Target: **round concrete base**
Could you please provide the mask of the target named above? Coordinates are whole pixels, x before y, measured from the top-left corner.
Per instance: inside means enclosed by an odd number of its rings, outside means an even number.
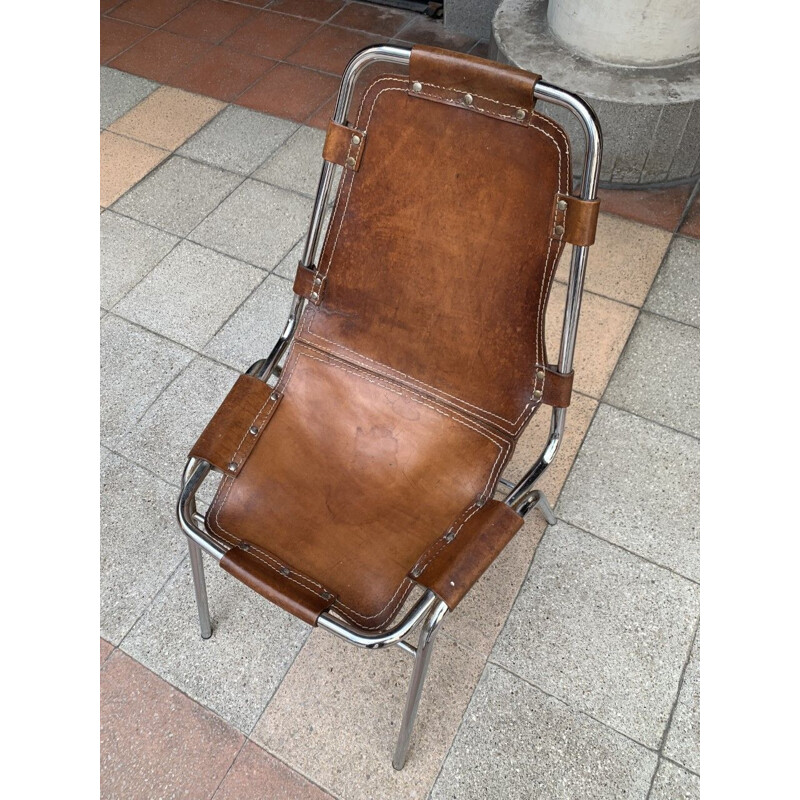
[[[547,0],[503,0],[494,17],[490,53],[493,58],[542,75],[544,80],[580,95],[591,105],[599,117],[604,137],[604,149],[600,178],[604,183],[629,185],[670,183],[694,180],[699,175],[699,60],[670,67],[638,68],[607,65],[590,61],[569,50],[555,40],[547,22]],[[573,162],[575,174],[580,174],[583,157],[583,134],[569,112],[549,105],[543,111],[565,126],[574,144]]]

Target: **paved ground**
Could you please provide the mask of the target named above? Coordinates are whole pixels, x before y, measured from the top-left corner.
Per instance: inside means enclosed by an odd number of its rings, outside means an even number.
[[[211,564],[207,572],[216,635],[205,643],[199,637],[185,547],[172,518],[179,478],[187,450],[240,371],[268,350],[286,319],[299,240],[307,223],[323,140],[315,125],[330,97],[306,113],[291,99],[268,114],[212,92],[188,93],[167,75],[142,77],[124,56],[153,38],[180,37],[158,52],[187,52],[209,34],[197,19],[234,20],[226,37],[251,24],[250,48],[262,47],[270,28],[257,20],[268,13],[313,23],[306,37],[338,35],[333,15],[381,40],[398,33],[376,30],[386,23],[367,7],[330,0],[276,0],[266,12],[243,4],[180,0],[132,0],[102,4],[105,60],[125,70],[101,67],[101,186],[102,496],[101,583],[102,788],[104,798],[500,798],[690,798],[699,797],[699,546],[698,541],[699,203],[686,207],[690,190],[607,193],[590,262],[566,442],[542,486],[557,505],[558,524],[546,530],[535,514],[442,629],[406,769],[396,774],[389,763],[411,661],[401,653],[357,651],[275,609]],[[539,419],[528,430],[507,474],[516,478],[541,448],[547,420]],[[548,326],[555,332],[564,298],[563,264],[550,302]],[[146,28],[125,50],[119,25]],[[291,66],[292,53],[284,53],[269,69]]]

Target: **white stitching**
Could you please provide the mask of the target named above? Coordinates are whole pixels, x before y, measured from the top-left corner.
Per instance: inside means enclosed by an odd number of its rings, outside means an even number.
[[[545,362],[545,336],[541,326],[544,306],[543,298],[548,297],[550,287],[546,284],[558,258],[558,248],[555,253],[552,265],[548,265],[553,240],[549,237],[542,284],[537,311],[537,329],[539,336],[536,346],[538,360],[534,367],[534,381],[531,397],[515,419],[511,420],[444,391],[376,360],[370,358],[312,331],[311,326],[316,316],[313,312],[307,316],[303,330],[310,336],[352,353],[362,359],[378,365],[419,385],[424,386],[439,396],[447,397],[491,417],[509,423],[513,430],[497,424],[505,432],[516,433],[520,421],[524,416],[526,421],[540,403],[533,402],[533,393],[538,388],[535,373],[540,367],[544,370]],[[553,142],[557,153],[559,162],[558,173],[559,189],[563,192],[562,155],[561,149],[554,137],[541,127],[533,124],[532,120],[534,116],[559,133],[565,143],[567,160],[569,165],[569,143],[564,134],[550,119],[533,111],[528,126],[538,130]],[[402,86],[385,88],[376,94],[372,102],[368,119],[363,129],[365,136],[378,99],[385,91],[407,91],[407,81],[399,77],[384,77],[376,80],[369,86],[362,97],[355,127],[360,128],[361,117],[365,103],[371,89],[379,83],[389,80],[403,83]],[[327,263],[323,279],[327,277],[335,254],[350,198],[353,184],[353,176],[351,175],[344,206],[330,254],[327,258]],[[460,91],[451,87],[444,87],[426,82],[425,85],[453,92]],[[480,95],[473,95],[511,108],[515,106]],[[340,189],[333,214],[336,214],[342,194]],[[327,231],[323,251],[327,249],[327,245],[332,226]],[[318,346],[324,351],[334,356],[334,351]],[[542,384],[542,393],[544,389],[544,378]]]

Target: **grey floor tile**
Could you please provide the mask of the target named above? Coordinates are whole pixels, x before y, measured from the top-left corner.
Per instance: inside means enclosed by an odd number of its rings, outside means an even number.
[[[698,632],[684,678],[664,749],[664,754],[695,772],[700,774],[700,645]]]
[[[101,361],[101,442],[111,446],[140,418],[162,390],[191,360],[192,353],[179,345],[147,331],[109,313],[100,323]]]
[[[160,84],[130,74],[106,67],[100,67],[100,126],[104,129],[140,102],[157,88]]]
[[[118,200],[113,208],[124,214],[178,235],[185,236],[207,216],[241,181],[241,176],[173,155],[146,178],[131,189]]]
[[[293,283],[297,270],[298,265],[301,260],[306,240],[306,235],[304,234],[295,245],[273,270],[273,274],[286,278]]]
[[[267,270],[271,270],[293,246],[307,228],[313,204],[311,200],[294,193],[253,180],[247,180],[220,205],[191,235],[190,239],[214,248]]]
[[[244,372],[255,361],[268,355],[285,327],[293,297],[292,285],[284,279],[270,275],[226,323],[206,346],[204,352],[216,359],[230,365],[240,372]]]
[[[246,175],[250,173],[275,151],[298,126],[294,123],[235,105],[229,105],[179,149],[178,153],[230,171]]]
[[[559,499],[557,514],[563,519],[695,580],[699,580],[699,442],[695,439],[601,403]]]
[[[696,584],[561,522],[545,533],[530,571],[493,651],[492,660],[582,711],[653,749],[659,747],[675,698],[699,612],[699,591]]]
[[[184,371],[159,397],[128,435],[123,438],[118,447],[119,452],[157,474],[170,483],[179,484],[190,449],[235,382],[237,373],[198,355]]]
[[[699,326],[700,322],[700,244],[698,240],[675,236],[671,244],[664,262],[659,270],[644,306],[644,309],[690,325]]]
[[[666,760],[661,760],[655,778],[648,800],[700,800],[700,780],[698,776],[684,770]]]
[[[434,800],[583,800],[621,798],[645,799],[655,766],[655,754],[539,691],[522,680],[493,665],[488,664],[464,716],[464,720],[430,796]]]
[[[254,173],[253,177],[281,187],[304,193],[310,196],[315,195],[323,163],[322,152],[325,139],[325,131],[308,127],[301,127]]]
[[[642,311],[607,388],[603,399],[612,404],[663,424],[696,436],[700,433],[700,339],[699,329]]]
[[[176,525],[174,511],[177,495],[176,489],[117,455],[110,452],[101,462],[100,609],[101,635],[116,646],[130,629],[186,554],[186,544]]]
[[[206,558],[206,576],[214,634],[209,640],[200,637],[190,569],[187,560],[121,644],[124,651],[244,732],[249,733],[307,637],[310,628],[249,589],[215,564]]]
[[[101,238],[100,274],[101,304],[109,309],[122,297],[164,257],[178,241],[177,237],[142,223],[117,214],[109,210],[101,216],[100,228]]]
[[[183,241],[146,276],[115,308],[116,312],[170,338],[198,349],[202,348],[240,304],[264,277],[263,272],[249,265],[188,241]]]

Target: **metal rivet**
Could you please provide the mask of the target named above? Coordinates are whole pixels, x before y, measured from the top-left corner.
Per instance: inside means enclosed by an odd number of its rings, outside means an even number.
[[[444,537],[445,541],[449,543],[453,541],[455,537],[455,533],[453,531],[449,531]]]
[[[455,583],[452,581],[450,581],[450,586],[455,587]]]
[[[412,90],[415,92],[421,92],[422,90],[422,84],[419,82],[413,82],[412,86]]]
[[[419,566],[415,566],[410,573],[412,577],[417,578],[421,573],[421,569]]]
[[[243,541],[239,543],[239,548],[244,551],[249,551],[251,547],[250,543],[245,541]]]
[[[476,504],[478,508],[482,508],[485,504],[486,503],[486,499],[484,498],[480,498],[476,503]]]
[[[554,233],[556,236],[560,236],[564,234],[564,227],[561,225],[556,225],[554,229]]]
[[[285,576],[289,576],[290,572],[289,568],[284,566],[280,568],[280,573]]]
[[[516,118],[519,120],[524,120],[526,115],[526,111],[522,108],[518,108],[515,113]]]
[[[465,105],[470,106],[473,104],[473,100],[474,100],[473,96],[470,94],[465,94],[463,100],[465,104]]]
[[[259,430],[257,426],[254,426],[250,427],[249,432],[252,436],[257,434]]]
[[[346,166],[351,168],[355,167],[356,162],[355,158],[351,157],[348,157],[345,162]]]
[[[313,286],[318,287],[322,285],[322,279],[318,277],[315,277],[313,281]]]
[[[536,378],[542,381],[545,377],[545,371],[540,369],[536,371]]]
[[[542,391],[538,389],[536,389],[533,393],[534,398],[538,400],[542,397]]]
[[[310,300],[315,301],[319,299],[319,293],[313,290],[310,294]]]
[[[359,145],[361,141],[361,140],[360,136],[356,134],[357,135],[353,135],[351,140],[353,145]]]
[[[557,205],[557,209],[560,211],[565,211],[567,208],[567,202],[564,200],[558,200]]]
[[[278,400],[279,396],[278,392],[274,392],[270,394],[269,400],[274,402]]]
[[[333,595],[329,592],[323,590],[322,595],[323,599],[327,601],[333,599]]]
[[[235,462],[230,462],[228,466],[229,470],[232,471],[236,471],[239,465]]]

